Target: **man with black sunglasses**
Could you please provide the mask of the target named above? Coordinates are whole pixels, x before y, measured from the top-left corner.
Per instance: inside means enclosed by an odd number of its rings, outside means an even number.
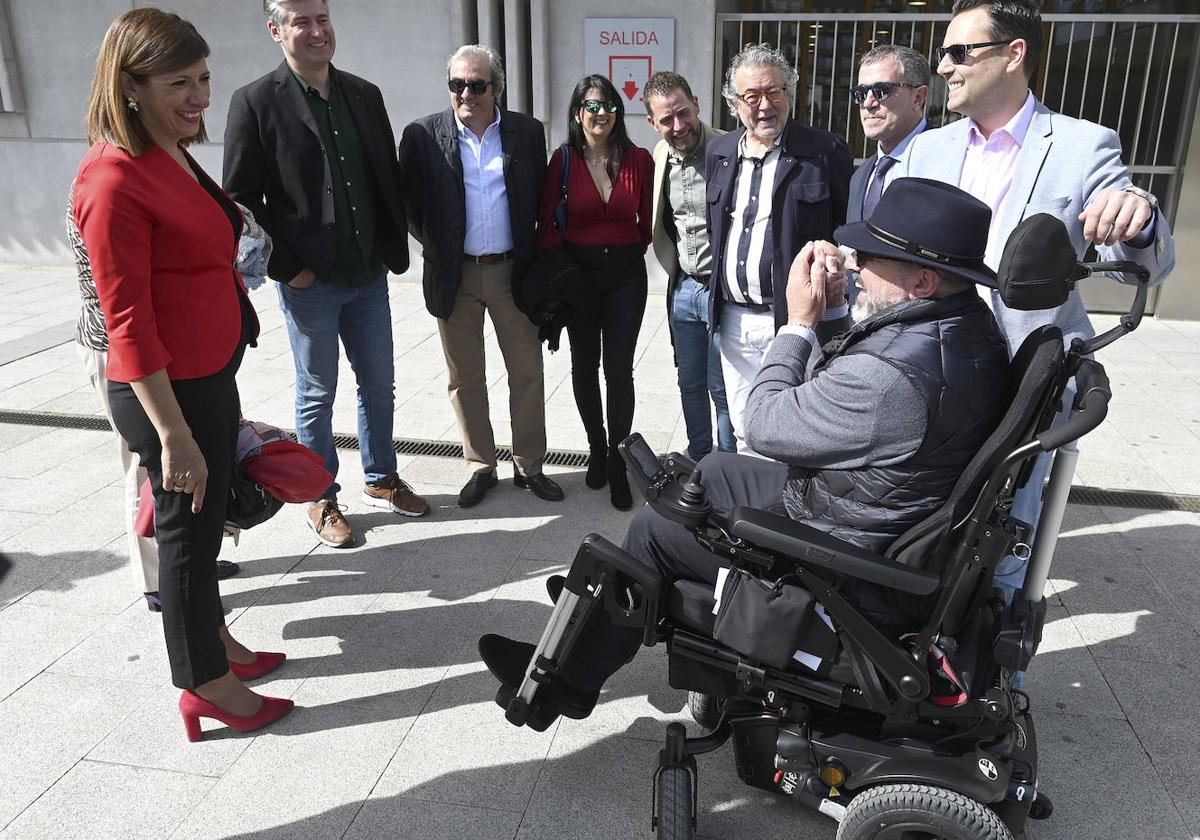
[[[926,128],[925,109],[928,97],[930,74],[929,63],[923,55],[910,47],[891,44],[875,46],[861,57],[859,64],[858,84],[851,88],[852,101],[857,105],[865,137],[878,143],[877,153],[866,160],[856,169],[850,183],[850,198],[847,210],[847,222],[856,222],[870,216],[884,189],[894,177],[895,165],[905,157],[912,139]]]
[[[1134,186],[1121,159],[1121,140],[1111,129],[1053,112],[1036,99],[1029,87],[1042,50],[1043,24],[1032,0],[957,0],[938,58],[937,71],[948,84],[948,107],[967,118],[916,137],[898,176],[913,175],[955,184],[990,206],[993,211],[986,262],[996,269],[1010,232],[1027,216],[1045,212],[1063,221],[1079,256],[1094,244],[1101,260],[1134,260],[1149,269],[1154,285],[1163,282],[1174,267],[1174,241],[1154,196]],[[1061,328],[1066,343],[1095,334],[1078,291],[1072,291],[1066,303],[1054,309],[1030,312],[1010,311],[994,292],[990,304],[1013,353],[1037,326],[1053,323]],[[1042,484],[1050,463],[1046,455],[1017,498],[1013,513],[1034,525],[1039,517]],[[997,570],[997,583],[1011,592],[1020,587],[1025,575],[1025,562],[1010,556]]]
[[[543,361],[537,328],[515,303],[513,289],[536,254],[536,218],[546,163],[545,133],[539,120],[499,107],[506,79],[499,53],[486,45],[460,47],[446,64],[450,108],[416,120],[405,128],[398,152],[411,233],[423,246],[425,306],[437,321],[449,377],[448,390],[457,418],[471,475],[458,497],[459,507],[473,507],[498,483],[496,446],[490,416],[484,333],[484,312],[490,316],[507,371],[515,485],[549,502],[564,499],[563,490],[541,471],[546,452]]]

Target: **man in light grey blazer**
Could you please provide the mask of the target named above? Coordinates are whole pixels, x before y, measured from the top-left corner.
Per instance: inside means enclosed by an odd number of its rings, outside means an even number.
[[[948,107],[967,118],[915,138],[899,174],[929,178],[955,184],[993,208],[986,259],[989,268],[997,268],[1010,232],[1027,216],[1045,212],[1062,220],[1080,257],[1091,243],[1096,245],[1101,260],[1133,260],[1147,267],[1154,285],[1163,282],[1174,267],[1174,240],[1154,196],[1133,186],[1122,160],[1119,136],[1107,127],[1055,113],[1036,100],[1028,83],[1038,64],[1043,29],[1039,13],[1031,0],[957,0],[942,46],[936,50],[938,73],[948,82]],[[1067,301],[1055,309],[1027,312],[1008,310],[994,291],[991,295],[992,308],[1012,354],[1037,326],[1052,323],[1061,328],[1065,342],[1095,334],[1078,291],[1073,291]],[[1013,513],[1035,526],[1040,513],[1042,485],[1051,461],[1044,455],[1017,498]],[[996,582],[1011,593],[1021,586],[1027,563],[1009,556],[996,571]]]
[[[937,71],[949,85],[949,108],[967,117],[943,128],[925,132],[915,138],[899,174],[930,178],[956,185],[992,206],[993,218],[986,262],[996,269],[1009,234],[1026,216],[1046,212],[1063,220],[1080,257],[1095,242],[1101,260],[1134,260],[1148,267],[1154,284],[1163,282],[1174,266],[1174,240],[1154,197],[1132,185],[1116,132],[1096,124],[1055,113],[1036,100],[1029,88],[1029,78],[1038,64],[1043,23],[1030,0],[958,0],[938,57]],[[1033,328],[1051,322],[1062,328],[1067,343],[1076,336],[1091,337],[1094,332],[1079,294],[1073,291],[1066,303],[1056,309],[1033,312],[1009,311],[993,292],[993,308],[1013,354]]]

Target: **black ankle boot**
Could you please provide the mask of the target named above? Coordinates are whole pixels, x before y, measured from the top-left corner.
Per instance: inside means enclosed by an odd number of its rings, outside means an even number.
[[[607,482],[608,462],[608,453],[606,449],[593,447],[590,451],[585,480],[586,485],[590,488],[597,489],[603,488]]]
[[[624,511],[631,510],[633,502],[624,460],[615,449],[608,454],[608,479],[610,491],[610,501],[616,509]]]

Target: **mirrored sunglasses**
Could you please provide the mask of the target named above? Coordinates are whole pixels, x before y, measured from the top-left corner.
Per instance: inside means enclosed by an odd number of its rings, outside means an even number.
[[[611,100],[605,101],[594,99],[587,99],[582,102],[584,110],[591,114],[598,114],[601,110],[605,110],[610,114],[618,114],[619,104],[615,101]]]
[[[877,101],[881,102],[889,98],[897,88],[910,87],[914,88],[918,86],[906,83],[890,82],[878,82],[871,85],[857,85],[850,88],[850,95],[853,102],[857,105],[865,104],[868,94],[873,95]]]

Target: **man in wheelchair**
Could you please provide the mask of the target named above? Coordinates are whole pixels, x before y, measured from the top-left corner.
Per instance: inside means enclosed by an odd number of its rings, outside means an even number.
[[[711,734],[689,739],[681,724],[670,724],[656,779],[655,820],[660,837],[690,837],[694,818],[695,757],[732,739],[738,773],[748,784],[799,798],[841,821],[838,840],[910,836],[1007,840],[1031,817],[1047,817],[1052,807],[1036,786],[1036,745],[1027,695],[1013,687],[1009,673],[1026,667],[1039,641],[1046,604],[1041,591],[1050,561],[1035,554],[1025,589],[1009,602],[992,587],[994,566],[1009,552],[1028,552],[1029,526],[1011,516],[1012,500],[1037,455],[1076,439],[1103,421],[1109,393],[1102,366],[1085,357],[1138,325],[1149,275],[1133,263],[1080,265],[1060,221],[1035,215],[1013,231],[997,274],[983,264],[991,214],[986,205],[947,184],[908,177],[891,184],[868,221],[839,227],[834,236],[853,256],[862,287],[853,328],[818,349],[815,329],[844,280],[841,252],[829,242],[810,243],[792,264],[787,289],[789,318],[765,358],[748,403],[746,436],[754,450],[772,460],[714,452],[697,465],[673,453],[661,463],[636,434],[620,447],[648,504],[635,515],[621,549],[593,533],[584,539],[567,576],[547,582],[555,608],[537,646],[489,634],[479,640],[480,655],[501,686],[496,698],[510,722],[543,731],[559,717],[587,718],[606,680],[633,657],[639,644],[668,644],[671,686],[692,691],[692,712]],[[1139,284],[1134,308],[1119,327],[1064,352],[1058,328],[1039,327],[1009,362],[1005,342],[974,284],[998,287],[1007,306],[1028,309],[1052,308],[1093,270],[1136,273]],[[1067,382],[1074,375],[1078,395],[1069,422],[1049,428]]]

